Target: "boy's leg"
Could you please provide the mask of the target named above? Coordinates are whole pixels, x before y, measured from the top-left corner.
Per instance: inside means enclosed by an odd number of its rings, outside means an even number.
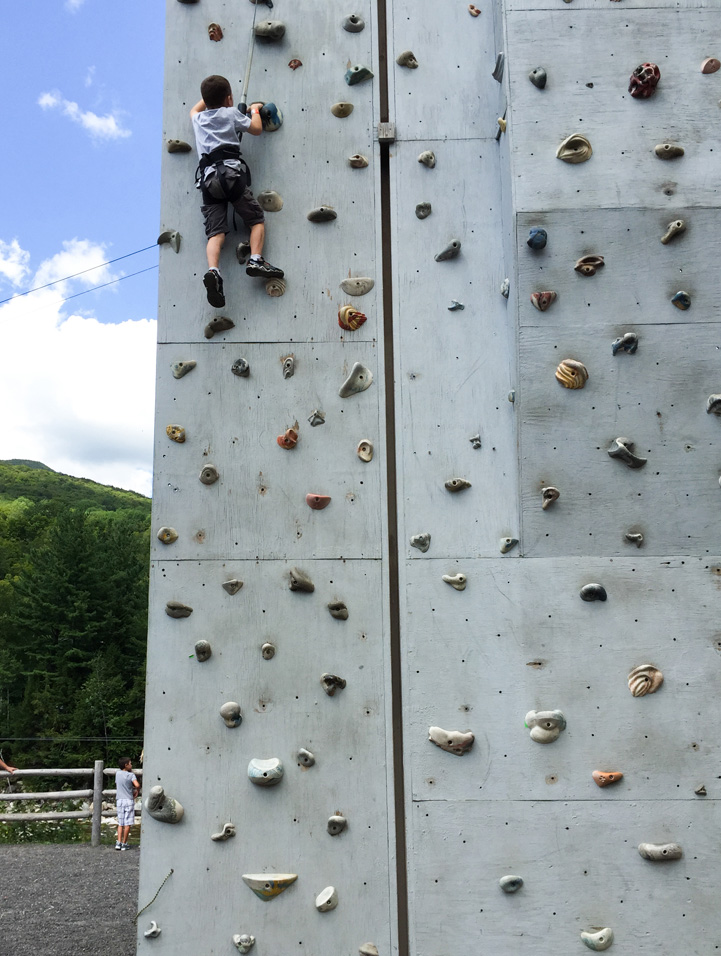
[[[123,827],[118,824],[117,829],[116,845],[115,849],[118,850],[122,847],[122,833]]]
[[[219,266],[220,256],[225,240],[225,233],[220,233],[210,237],[207,242],[206,253],[207,254],[208,268],[218,270]],[[262,250],[262,238],[261,240],[261,252]],[[251,239],[251,250],[252,248],[252,237]]]
[[[253,277],[267,278],[282,278],[284,274],[282,270],[265,261],[262,256],[265,235],[264,212],[250,190],[246,188],[242,196],[233,202],[233,206],[251,233],[249,237],[251,252],[250,258],[246,268],[246,274]]]
[[[250,228],[249,240],[251,253],[251,256],[262,257],[265,234],[265,223],[257,223]]]
[[[203,277],[203,281],[206,291],[209,304],[215,308],[221,308],[225,306],[225,299],[223,289],[223,282],[219,269],[220,254],[224,244],[227,230],[227,201],[215,198],[203,188],[203,204],[200,209],[203,215],[207,240],[206,251],[208,270]]]

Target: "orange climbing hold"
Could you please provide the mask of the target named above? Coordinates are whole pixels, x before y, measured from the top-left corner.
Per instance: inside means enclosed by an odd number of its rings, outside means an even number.
[[[350,305],[343,305],[338,312],[338,324],[342,329],[352,331],[356,330],[367,321],[366,315],[361,312],[356,310]]]
[[[287,449],[291,449],[295,447],[298,441],[298,432],[293,428],[288,428],[284,434],[277,437],[277,442],[280,447]]]
[[[597,770],[592,773],[593,779],[598,786],[602,788],[618,782],[623,778],[623,773],[616,771],[601,771]]]

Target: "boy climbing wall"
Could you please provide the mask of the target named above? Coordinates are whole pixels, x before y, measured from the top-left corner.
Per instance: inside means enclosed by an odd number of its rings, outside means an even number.
[[[248,228],[251,253],[246,271],[249,276],[264,278],[283,278],[284,271],[263,260],[262,253],[265,235],[264,214],[249,188],[249,170],[240,153],[239,142],[244,130],[256,136],[263,132],[259,103],[251,104],[248,116],[234,107],[230,82],[224,77],[212,74],[201,82],[201,99],[190,111],[200,161],[199,170],[203,204],[200,209],[203,214],[207,239],[206,249],[208,269],[203,278],[209,304],[217,308],[224,307],[223,281],[219,268],[220,254],[228,231],[227,206],[231,204]]]

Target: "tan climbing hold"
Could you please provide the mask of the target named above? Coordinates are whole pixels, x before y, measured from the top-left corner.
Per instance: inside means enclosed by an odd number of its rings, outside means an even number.
[[[331,108],[331,113],[338,118],[344,118],[350,115],[354,109],[353,104],[341,101],[342,102],[335,103]]]
[[[623,773],[616,771],[605,771],[595,770],[592,774],[593,779],[598,786],[602,788],[609,786],[620,781],[623,777]]]

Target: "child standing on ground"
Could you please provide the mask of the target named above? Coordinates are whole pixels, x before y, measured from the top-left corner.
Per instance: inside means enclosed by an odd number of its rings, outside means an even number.
[[[117,830],[117,838],[115,849],[121,851],[129,849],[128,838],[130,826],[134,823],[134,804],[140,789],[138,781],[132,771],[132,762],[130,758],[122,758],[119,762],[119,768],[116,772],[116,807],[118,823]]]
[[[223,281],[219,269],[220,254],[228,231],[227,218],[228,202],[236,210],[249,230],[250,256],[246,271],[249,276],[265,278],[283,278],[284,271],[263,260],[262,253],[265,235],[264,214],[249,187],[250,177],[247,165],[241,157],[239,143],[244,130],[256,136],[262,132],[259,102],[250,105],[250,116],[234,108],[230,82],[224,77],[212,74],[201,82],[201,99],[190,111],[200,161],[199,167],[202,208],[206,232],[208,269],[203,278],[209,304],[217,308],[224,307]]]

